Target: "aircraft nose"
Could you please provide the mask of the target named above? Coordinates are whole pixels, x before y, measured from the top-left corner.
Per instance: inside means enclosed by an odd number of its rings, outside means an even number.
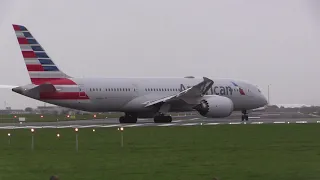
[[[263,95],[262,94],[260,99],[261,99],[262,106],[264,106],[268,104],[268,102],[267,98]]]

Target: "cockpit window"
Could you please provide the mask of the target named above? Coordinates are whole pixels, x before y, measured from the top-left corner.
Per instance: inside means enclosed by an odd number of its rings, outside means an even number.
[[[260,89],[257,90],[261,93]]]

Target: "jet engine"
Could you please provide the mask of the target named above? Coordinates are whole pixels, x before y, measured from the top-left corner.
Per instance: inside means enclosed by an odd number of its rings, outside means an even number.
[[[228,98],[223,96],[213,95],[205,95],[200,102],[201,103],[193,108],[198,111],[202,116],[210,118],[221,118],[231,116],[229,115],[233,112],[234,106],[232,100]]]

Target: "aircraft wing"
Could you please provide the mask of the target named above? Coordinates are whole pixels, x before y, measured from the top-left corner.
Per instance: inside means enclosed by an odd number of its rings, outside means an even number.
[[[195,100],[204,95],[210,89],[214,82],[210,79],[205,77],[203,77],[203,81],[194,86],[191,87],[186,89],[175,95],[168,96],[164,98],[159,99],[154,101],[148,102],[146,103],[145,107],[148,107],[161,103],[169,102],[175,100],[183,100],[187,103],[192,103],[192,100]]]

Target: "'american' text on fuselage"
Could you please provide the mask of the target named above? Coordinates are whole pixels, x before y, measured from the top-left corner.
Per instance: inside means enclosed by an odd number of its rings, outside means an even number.
[[[224,95],[232,95],[233,93],[233,89],[229,86],[212,86],[208,91],[206,94],[209,95],[209,94]],[[193,87],[191,86],[186,86],[182,84],[180,84],[180,91],[182,91],[188,88]]]

